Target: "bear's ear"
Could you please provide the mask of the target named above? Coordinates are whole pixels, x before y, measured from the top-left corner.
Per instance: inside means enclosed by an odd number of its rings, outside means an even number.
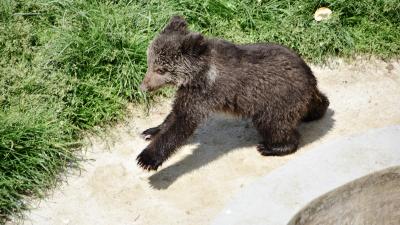
[[[195,55],[199,55],[203,53],[207,48],[207,44],[206,41],[203,36],[199,33],[190,33],[185,36],[182,42],[181,47],[182,53],[187,54]]]
[[[185,35],[189,32],[187,28],[187,23],[183,17],[179,16],[173,16],[170,20],[169,22],[161,33],[165,34],[172,33],[177,33]]]

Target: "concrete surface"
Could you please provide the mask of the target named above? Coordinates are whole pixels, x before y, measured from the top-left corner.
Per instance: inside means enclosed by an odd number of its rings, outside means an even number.
[[[210,224],[221,225],[244,225],[248,224],[257,225],[286,225],[294,215],[311,201],[321,195],[355,179],[386,168],[400,165],[400,126],[395,126],[375,130],[371,130],[361,135],[350,136],[341,138],[321,144],[310,151],[296,158],[240,191],[231,202],[227,205],[219,216]],[[333,223],[337,224],[345,224],[362,225],[375,223],[358,223],[354,220],[353,223]],[[338,212],[337,219],[344,215]],[[354,201],[352,207],[358,207]],[[394,212],[400,215],[400,211]],[[332,224],[330,223],[318,223],[322,224]]]
[[[348,224],[355,225],[400,225],[400,166],[397,166],[375,172],[344,185],[318,198],[310,203],[293,217],[288,225],[344,225]]]
[[[68,224],[92,225],[132,224],[154,225],[191,224],[200,225],[209,224],[220,212],[233,196],[243,188],[260,178],[265,176],[290,161],[331,140],[363,132],[372,129],[400,123],[400,65],[398,61],[385,62],[376,60],[360,60],[347,64],[339,60],[334,62],[332,67],[311,67],[318,79],[321,90],[325,92],[331,101],[330,109],[322,120],[301,125],[300,132],[302,136],[300,150],[294,154],[283,157],[262,157],[257,151],[255,147],[260,138],[252,126],[248,121],[233,120],[220,116],[212,117],[177,154],[172,157],[156,172],[149,173],[137,167],[135,158],[148,143],[139,137],[139,133],[149,127],[157,125],[162,121],[170,109],[168,102],[161,103],[150,110],[150,116],[146,116],[140,109],[133,110],[132,117],[112,130],[107,136],[91,138],[93,145],[86,149],[86,157],[91,160],[83,164],[84,171],[76,171],[68,176],[60,187],[50,192],[45,200],[33,204],[33,210],[26,214],[25,220],[9,223],[38,224],[42,225],[53,224],[59,225]],[[258,209],[261,213],[269,214],[268,210]]]

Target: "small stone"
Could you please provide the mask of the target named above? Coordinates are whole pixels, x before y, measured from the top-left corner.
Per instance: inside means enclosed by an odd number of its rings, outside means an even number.
[[[314,14],[314,18],[316,21],[320,21],[329,19],[329,18],[332,13],[332,11],[328,8],[324,7],[320,7],[322,8],[317,9],[315,13]]]
[[[386,67],[386,68],[390,73],[394,68],[393,64],[389,63]]]

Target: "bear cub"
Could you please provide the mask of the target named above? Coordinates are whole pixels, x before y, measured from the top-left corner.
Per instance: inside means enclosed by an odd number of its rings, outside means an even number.
[[[143,135],[152,142],[137,156],[138,165],[147,170],[155,170],[177,150],[194,132],[197,126],[205,120],[210,113],[217,112],[225,112],[245,118],[250,118],[264,141],[257,145],[257,149],[263,156],[281,156],[295,152],[299,144],[299,134],[296,130],[300,122],[316,120],[322,117],[325,113],[329,104],[327,97],[318,90],[316,79],[308,65],[295,53],[287,48],[276,44],[262,43],[237,45],[224,40],[207,38],[200,34],[189,31],[186,22],[182,17],[174,16],[162,31],[150,44],[147,51],[147,60],[148,68],[144,79],[140,87],[144,91],[153,91],[167,85],[174,85],[178,88],[171,111],[163,123],[158,126],[144,130]]]

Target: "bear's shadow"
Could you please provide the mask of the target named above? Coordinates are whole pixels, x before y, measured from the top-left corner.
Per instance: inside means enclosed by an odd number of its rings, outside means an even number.
[[[197,144],[192,153],[176,163],[162,169],[149,177],[149,182],[152,187],[156,189],[166,189],[181,176],[199,168],[217,159],[223,155],[231,151],[250,146],[254,146],[254,152],[249,152],[249,154],[259,154],[256,149],[256,144],[260,142],[261,138],[249,120],[230,119],[216,115],[208,120],[203,126],[199,127],[194,135],[189,141],[190,144]],[[301,147],[318,139],[325,135],[334,125],[334,118],[333,120],[334,111],[329,108],[322,119],[315,121],[301,124],[299,128],[299,132],[301,136],[299,151],[301,151]]]

